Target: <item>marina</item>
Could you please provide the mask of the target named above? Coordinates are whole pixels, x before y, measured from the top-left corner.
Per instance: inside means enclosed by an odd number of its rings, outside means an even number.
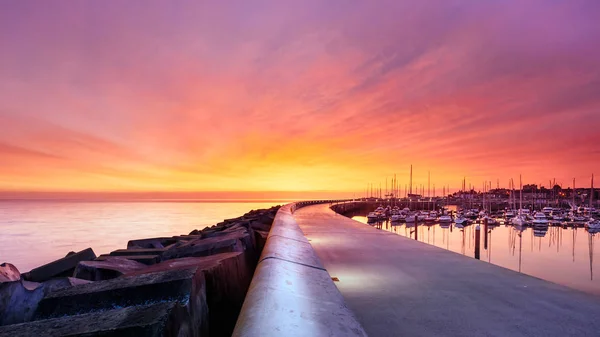
[[[594,273],[594,269],[598,270],[598,258],[594,259],[599,253],[593,250],[600,238],[599,229],[591,227],[598,222],[588,225],[582,222],[560,221],[547,220],[544,224],[525,223],[521,226],[512,224],[510,219],[492,219],[496,222],[488,224],[488,232],[480,249],[480,259],[499,266],[591,293],[600,294],[600,279]],[[456,217],[453,222],[441,222],[443,215],[434,222],[419,221],[397,222],[386,219],[373,222],[367,216],[354,213],[351,218],[374,227],[471,257],[476,257],[476,228],[479,227],[483,237],[485,223],[480,219],[473,220],[460,216]],[[450,206],[451,210],[457,206]],[[408,215],[410,219],[416,217]]]

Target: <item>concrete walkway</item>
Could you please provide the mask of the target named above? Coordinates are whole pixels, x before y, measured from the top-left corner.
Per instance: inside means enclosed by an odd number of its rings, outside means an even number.
[[[310,241],[330,275],[340,279],[336,283],[346,302],[370,336],[600,336],[600,297],[588,294],[467,257],[363,224],[340,215],[330,210],[328,205],[314,205],[297,210],[294,216],[305,235]]]

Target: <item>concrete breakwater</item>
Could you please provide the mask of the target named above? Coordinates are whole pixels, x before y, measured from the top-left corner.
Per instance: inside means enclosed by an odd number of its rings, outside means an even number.
[[[252,211],[238,218],[226,220],[214,226],[179,236],[140,239],[129,241],[126,249],[117,250],[105,255],[96,256],[92,249],[69,253],[63,258],[22,274],[10,263],[0,265],[0,336],[231,336],[258,261],[279,207],[269,209]]]

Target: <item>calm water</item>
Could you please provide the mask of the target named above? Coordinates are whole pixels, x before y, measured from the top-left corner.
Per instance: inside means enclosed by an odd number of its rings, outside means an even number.
[[[288,203],[284,201],[220,202],[69,202],[31,201],[19,202],[8,201],[0,203],[0,262],[12,262],[22,273],[45,263],[63,257],[70,251],[78,251],[91,246],[97,255],[104,254],[116,249],[126,248],[127,242],[132,239],[187,234],[194,229],[201,229],[226,219],[240,216],[252,209],[267,208],[275,205]]]
[[[573,228],[549,227],[544,236],[536,236],[532,228],[526,228],[521,232],[510,226],[502,225],[498,227],[490,227],[491,231],[488,235],[488,247],[484,249],[483,225],[481,228],[481,246],[480,259],[487,262],[563,285],[600,295],[600,266],[598,261],[600,257],[598,251],[594,251],[594,246],[599,244],[600,234],[591,235],[583,228]],[[438,224],[422,224],[418,225],[417,240],[474,258],[475,246],[475,225],[470,225],[461,230],[453,225],[443,227]],[[393,225],[387,221],[373,226],[407,237],[415,239],[414,224],[408,226],[404,223]],[[363,216],[354,216],[353,219],[367,224],[367,219]]]

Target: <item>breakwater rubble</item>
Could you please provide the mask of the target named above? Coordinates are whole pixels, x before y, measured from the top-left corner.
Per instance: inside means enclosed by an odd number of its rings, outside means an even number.
[[[186,235],[129,240],[126,248],[98,256],[89,248],[79,252],[71,252],[62,258],[22,274],[10,263],[0,264],[0,336],[228,336],[232,333],[258,261],[279,206],[268,209],[254,210],[240,217],[226,220],[211,227],[193,231]]]

